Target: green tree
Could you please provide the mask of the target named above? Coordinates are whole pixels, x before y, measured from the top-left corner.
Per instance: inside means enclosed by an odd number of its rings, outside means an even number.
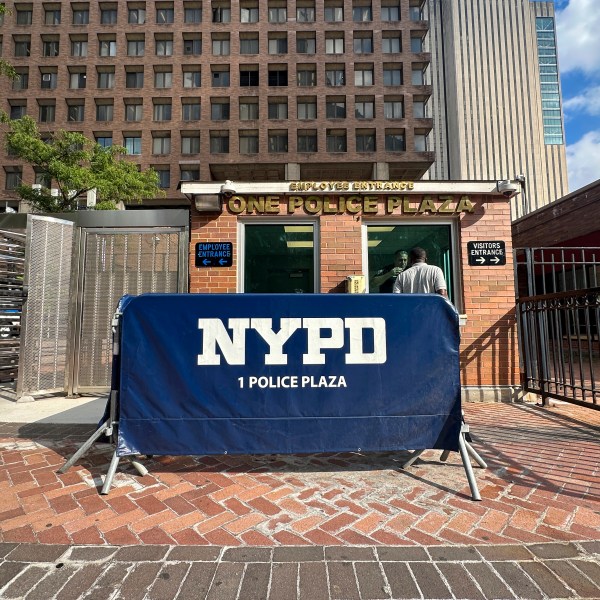
[[[29,115],[12,121],[4,114],[2,119],[8,129],[6,133],[6,145],[10,154],[32,165],[38,174],[59,192],[55,197],[47,186],[37,190],[27,185],[18,186],[17,191],[21,198],[29,202],[35,210],[43,212],[69,212],[77,209],[77,197],[95,188],[97,197],[96,209],[115,209],[119,202],[141,202],[145,198],[161,197],[164,193],[158,186],[159,176],[152,168],[141,172],[136,164],[126,158],[126,148],[119,146],[103,147],[79,133],[60,130],[51,134],[50,139],[43,139],[35,121]]]
[[[18,75],[13,66],[2,58],[0,58],[0,75],[4,75],[12,79],[17,79]],[[0,20],[4,15],[11,14],[4,4],[0,4]]]

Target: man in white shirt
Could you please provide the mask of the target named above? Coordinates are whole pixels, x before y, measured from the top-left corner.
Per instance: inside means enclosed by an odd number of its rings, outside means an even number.
[[[423,248],[415,247],[410,250],[409,258],[411,266],[398,275],[393,288],[393,293],[419,293],[423,294],[436,293],[448,298],[447,287],[443,272],[439,267],[426,264],[427,257],[426,252]]]

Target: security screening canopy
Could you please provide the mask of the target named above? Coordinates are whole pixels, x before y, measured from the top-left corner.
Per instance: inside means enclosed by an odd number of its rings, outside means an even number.
[[[409,466],[423,450],[436,448],[445,451],[460,450],[474,500],[480,498],[466,451],[482,466],[486,466],[464,439],[465,426],[461,424],[458,316],[453,306],[441,296],[388,294],[374,297],[365,295],[233,294],[149,294],[121,299],[114,323],[113,388],[105,422],[59,471],[64,473],[103,434],[111,435],[116,447],[101,493],[108,493],[120,457],[127,456],[142,475],[147,471],[134,457],[141,455],[265,454],[355,451],[416,450],[404,466]]]

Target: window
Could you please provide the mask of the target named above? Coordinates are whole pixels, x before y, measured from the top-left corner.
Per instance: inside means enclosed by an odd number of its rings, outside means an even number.
[[[167,89],[172,87],[172,70],[160,70],[155,70],[154,77],[154,82],[155,88],[160,89]]]
[[[181,154],[195,154],[199,153],[200,149],[200,137],[199,133],[182,133],[181,142]]]
[[[297,136],[297,151],[302,153],[313,152],[317,152],[318,149],[317,144],[317,135],[316,131],[310,130],[299,130]]]
[[[113,144],[113,139],[112,135],[102,134],[100,134],[95,136],[95,140],[97,144],[101,146],[103,148],[110,148]]]
[[[212,51],[213,55],[218,56],[228,56],[230,53],[230,39],[229,34],[213,34],[212,45]]]
[[[327,98],[326,101],[326,117],[329,119],[342,119],[346,118],[346,102],[344,98],[335,99]]]
[[[170,101],[160,99],[162,100],[155,100],[153,106],[153,121],[170,121],[172,117],[172,105]]]
[[[326,132],[326,144],[327,152],[347,152],[346,131],[344,130],[339,130],[328,129]]]
[[[117,8],[101,8],[100,13],[100,20],[101,24],[106,25],[113,25],[117,23]]]
[[[31,43],[29,37],[25,38],[15,38],[14,43],[14,57],[29,57],[31,52]]]
[[[286,54],[288,50],[287,35],[279,33],[270,35],[268,41],[268,54]]]
[[[355,119],[373,119],[375,116],[374,101],[372,98],[366,99],[361,99],[357,98],[355,102]]]
[[[13,191],[17,189],[22,183],[22,171],[21,167],[4,167],[5,171],[5,190],[9,191]]]
[[[339,5],[332,5],[326,4],[324,10],[324,16],[325,22],[340,22],[344,21],[343,6],[342,2],[339,2]]]
[[[96,107],[96,121],[100,121],[109,122],[113,120],[114,116],[114,106],[112,102],[102,101],[98,101]]]
[[[425,152],[429,150],[428,143],[428,135],[415,132],[414,137],[414,148],[416,152]]]
[[[153,134],[153,144],[152,153],[156,155],[166,155],[170,154],[171,150],[171,139],[170,134],[166,134],[160,133]]]
[[[70,89],[82,89],[86,88],[86,84],[87,78],[85,71],[78,71],[74,72],[70,72],[70,83],[69,85]]]
[[[16,25],[32,25],[32,10],[29,8],[26,9],[22,8],[16,8]]]
[[[316,40],[314,32],[309,34],[297,33],[296,47],[297,53],[302,54],[316,54]]]
[[[141,135],[137,134],[133,135],[124,135],[124,147],[126,148],[127,154],[132,155],[140,155],[142,147],[142,140]]]
[[[46,8],[44,12],[44,20],[46,25],[59,25],[61,22],[61,12],[60,7],[56,8]]]
[[[401,33],[394,33],[384,32],[382,39],[382,53],[400,53],[402,50],[401,37]]]
[[[72,21],[73,25],[89,25],[89,8],[73,8],[73,14]]]
[[[173,56],[173,41],[172,37],[164,37],[163,33],[160,37],[155,35],[155,56]]]
[[[240,33],[240,54],[259,54],[259,39],[258,34],[246,34]]]
[[[145,43],[144,39],[127,39],[127,56],[144,56],[145,50]]]
[[[110,89],[114,88],[115,82],[115,74],[113,69],[109,70],[103,70],[107,68],[104,67],[102,71],[98,70],[98,83],[97,87],[100,89]]]
[[[136,7],[128,9],[128,24],[145,24],[146,20],[146,12],[145,8],[139,8]]]
[[[125,100],[125,121],[134,122],[141,121],[143,117],[143,106],[141,102],[137,100],[135,101],[131,101]]]
[[[352,12],[353,16],[353,22],[367,22],[372,21],[372,9],[371,5],[367,5],[363,6],[353,6]]]
[[[411,52],[415,53],[419,53],[424,52],[424,38],[420,37],[412,36],[411,39]]]
[[[23,117],[27,114],[27,108],[26,103],[21,103],[17,104],[10,104],[10,119],[13,120],[19,119]]]
[[[268,86],[288,86],[288,73],[287,69],[282,67],[276,68],[270,67],[268,74]]]
[[[198,181],[200,178],[200,172],[199,168],[187,167],[180,166],[180,181]]]
[[[73,39],[72,37],[71,44],[71,56],[76,57],[88,57],[88,44],[87,39]]]
[[[269,98],[268,103],[268,118],[272,120],[279,120],[288,118],[288,103],[287,98]]]
[[[243,251],[244,267],[243,292],[264,293],[312,293],[318,290],[315,283],[317,270],[316,265],[318,253],[315,249],[315,224],[306,221],[302,223],[289,222],[282,224],[247,223],[243,225],[244,231],[244,246]]]
[[[258,133],[255,131],[239,131],[239,150],[240,154],[258,154],[259,144]]]
[[[314,4],[302,6],[297,3],[296,14],[296,21],[303,23],[314,22],[316,17],[315,8]]]
[[[198,24],[202,22],[202,10],[200,6],[195,6],[191,4],[187,5],[184,2],[184,23],[189,24]]]
[[[373,65],[369,65],[367,66],[355,66],[354,80],[355,86],[371,86],[374,84]]]
[[[240,87],[253,87],[259,85],[259,77],[258,68],[254,68],[250,69],[246,68],[240,66]]]
[[[316,98],[298,98],[297,103],[297,119],[303,120],[316,119],[317,115],[317,107]]]
[[[374,131],[368,131],[356,130],[356,152],[374,152],[376,149],[376,139]]]
[[[426,85],[426,79],[427,81],[426,72],[426,67],[419,65],[413,65],[411,72],[411,81],[412,85]]]
[[[186,99],[182,100],[182,121],[196,121],[200,120],[201,116],[201,104],[200,99],[196,98],[191,99]]]
[[[419,21],[424,20],[423,10],[423,6],[420,1],[415,3],[413,2],[409,8],[409,15],[411,21]]]
[[[287,9],[284,5],[280,7],[268,7],[268,19],[269,23],[285,23],[287,20]]]
[[[390,132],[386,131],[385,136],[385,150],[388,152],[402,152],[406,150],[405,143],[405,137],[404,132]]]
[[[358,54],[373,53],[373,41],[371,33],[356,32],[354,33],[353,48],[354,52]]]
[[[337,86],[345,86],[345,71],[343,66],[331,66],[326,68],[325,74],[326,80],[326,85],[334,87]]]
[[[217,99],[212,99],[211,102],[211,120],[215,121],[222,120],[229,120],[230,116],[230,105],[229,100]]]
[[[220,5],[220,6],[213,2],[212,11],[212,23],[229,23],[231,20],[231,11],[229,3]]]
[[[259,117],[259,109],[258,100],[255,98],[244,99],[240,98],[239,103],[239,116],[240,120],[257,120]]]
[[[68,104],[67,109],[67,117],[68,121],[73,122],[80,122],[84,121],[84,104],[77,103],[79,104]]]
[[[338,34],[326,34],[325,41],[325,48],[326,54],[344,54],[344,38]]]
[[[160,7],[156,9],[156,24],[170,24],[174,23],[174,9],[171,7],[166,7],[160,8]]]
[[[311,87],[316,86],[317,80],[316,67],[312,66],[311,67],[307,67],[297,66],[297,85],[300,87]]]
[[[99,39],[99,55],[102,57],[116,57],[116,40],[112,39]]]
[[[229,153],[229,131],[210,131],[210,154],[225,154]]]
[[[230,76],[229,67],[222,66],[224,67],[212,67],[212,87],[229,87],[230,83]]]
[[[240,6],[240,19],[241,23],[257,23],[259,19],[259,10],[258,5],[254,6]]]
[[[419,99],[413,97],[413,118],[427,118],[428,116],[427,104],[427,100],[423,100]]]
[[[144,70],[137,70],[135,71],[126,71],[126,88],[134,89],[143,88],[144,84]]]
[[[59,54],[59,41],[56,39],[52,39],[50,40],[44,40],[43,43],[42,53],[44,57],[57,57]]]
[[[41,104],[39,107],[39,121],[42,123],[50,123],[55,121],[55,116],[56,108],[54,103],[50,104]]]
[[[57,85],[57,71],[45,71],[41,73],[41,80],[40,85],[41,89],[56,89]]]
[[[28,68],[21,68],[17,69],[16,68],[17,76],[13,81],[12,85],[12,89],[16,91],[24,90],[28,89],[29,85],[29,75]]]
[[[381,20],[385,22],[395,22],[400,21],[401,11],[399,3],[394,5],[384,6],[381,7]]]
[[[396,99],[392,100],[384,100],[384,117],[387,119],[400,119],[404,118],[403,101],[400,99]]]
[[[159,188],[164,189],[168,189],[170,186],[170,171],[169,167],[161,166],[155,166],[154,169],[158,176],[158,184]]]
[[[268,149],[269,153],[283,153],[288,152],[288,136],[287,131],[269,131],[268,136]]]
[[[183,71],[183,88],[197,88],[201,87],[201,74],[200,67],[185,67]]]
[[[383,82],[384,86],[399,86],[403,84],[402,69],[400,65],[396,65],[394,66],[384,66],[383,73]]]

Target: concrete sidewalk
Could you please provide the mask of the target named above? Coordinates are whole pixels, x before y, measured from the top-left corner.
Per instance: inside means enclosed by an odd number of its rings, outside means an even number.
[[[58,598],[330,598],[600,598],[600,412],[563,404],[546,409],[531,405],[467,404],[464,409],[474,437],[474,445],[488,463],[488,470],[475,469],[483,501],[473,503],[459,457],[452,454],[447,464],[439,463],[439,452],[427,451],[412,469],[400,470],[403,453],[237,456],[157,457],[146,462],[150,474],[140,479],[127,463],[122,463],[109,496],[98,495],[110,456],[110,447],[98,444],[64,476],[55,472],[94,429],[74,416],[77,410],[53,399],[54,405],[66,409],[53,416],[42,412],[38,422],[0,424],[0,535],[2,562],[0,566],[0,597]],[[105,404],[99,400],[90,422],[97,423]],[[38,410],[37,402],[13,410]]]

